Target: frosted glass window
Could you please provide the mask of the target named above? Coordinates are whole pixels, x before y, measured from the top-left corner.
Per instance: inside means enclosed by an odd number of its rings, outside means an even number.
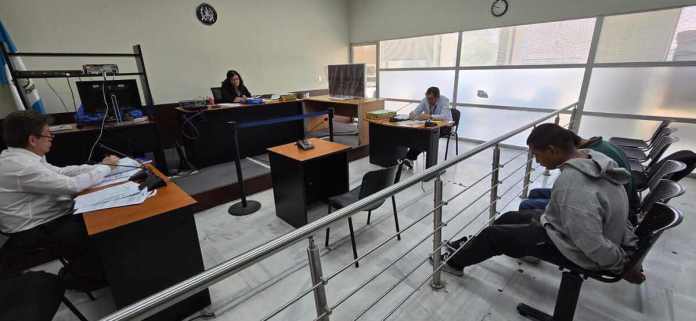
[[[398,114],[407,114],[414,110],[417,107],[418,103],[406,102],[396,101],[390,100],[386,100],[385,103],[385,109],[387,110],[396,112]]]
[[[454,71],[450,70],[437,70],[433,71],[384,71],[380,72],[379,86],[380,90],[380,96],[384,98],[392,98],[416,100],[424,99],[427,88],[434,86],[439,88],[442,95],[452,99],[452,93],[454,85]]]
[[[696,7],[682,8],[624,15],[612,16],[605,18],[602,29],[596,57],[596,61],[600,63],[621,62],[691,60],[696,60]]]
[[[578,101],[584,69],[580,68],[570,68],[566,69],[519,69],[497,70],[460,70],[458,89],[458,103],[465,103],[524,107],[549,108],[560,108]]]
[[[525,25],[510,27],[463,32],[462,36],[461,57],[460,66],[503,65],[552,64],[569,63],[586,63],[594,29],[595,19],[584,19]]]
[[[377,64],[376,45],[372,44],[373,45],[356,45],[351,47],[352,53],[352,63],[365,63],[367,72],[366,76],[365,97],[374,98],[376,91],[376,80],[377,76],[376,73],[377,69],[376,62]]]
[[[601,136],[607,140],[612,137],[627,137],[641,139],[648,139],[660,123],[659,121],[611,118],[592,116],[582,116],[582,118],[579,135],[583,137]],[[696,150],[696,125],[684,123],[672,123],[669,127],[678,129],[674,135],[678,137],[679,141],[671,146],[665,154],[665,156],[677,151],[686,149],[691,150]]]
[[[412,68],[435,67],[453,67],[456,63],[456,58],[458,35],[457,33],[392,40],[380,41],[380,69],[397,68]]]
[[[678,25],[677,25],[673,41],[668,56],[668,60],[673,61],[696,60],[696,7],[687,7],[682,9]]]
[[[696,67],[647,67],[645,68],[594,68],[590,83],[585,110],[601,112],[676,117],[696,117],[696,91],[693,86],[696,82]]]
[[[458,106],[457,108],[461,113],[461,124],[467,124],[464,126],[460,126],[458,132],[460,137],[487,141],[532,122],[547,115],[547,113],[521,111],[501,110],[464,106]],[[521,146],[526,146],[526,140],[531,130],[527,130],[503,142],[506,144]],[[563,114],[560,121],[559,125],[566,125],[569,121],[569,115]],[[552,118],[546,122],[553,122],[555,118]]]
[[[648,139],[660,123],[659,121],[654,121],[614,118],[590,116],[584,115],[582,118],[580,128],[578,134],[582,137],[588,138],[595,136],[601,136],[607,140],[612,137],[625,137],[641,139]]]

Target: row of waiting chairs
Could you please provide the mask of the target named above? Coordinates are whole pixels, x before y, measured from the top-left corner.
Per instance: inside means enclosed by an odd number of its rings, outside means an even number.
[[[680,151],[661,159],[664,153],[678,138],[671,135],[677,130],[669,128],[670,122],[666,121],[661,124],[649,139],[645,140],[626,138],[611,138],[610,142],[623,150],[629,160],[638,191],[646,195],[642,199],[635,232],[639,240],[638,247],[624,268],[624,272],[640,269],[643,261],[652,247],[664,232],[679,225],[683,219],[683,213],[667,204],[670,200],[684,194],[685,189],[677,182],[692,171],[696,162],[696,154],[690,151]],[[518,314],[533,320],[556,321],[573,321],[583,281],[590,278],[607,283],[613,283],[622,281],[624,274],[619,275],[606,271],[589,271],[576,266],[558,266],[563,271],[553,315],[549,315],[526,304],[522,303],[517,306]]]

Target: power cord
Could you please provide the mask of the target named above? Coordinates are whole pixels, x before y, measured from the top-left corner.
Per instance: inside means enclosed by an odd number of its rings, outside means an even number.
[[[70,91],[73,103],[73,105],[75,113],[77,113],[77,106],[75,97],[74,92],[71,85],[70,80],[67,76],[66,78],[66,82],[67,80],[68,87]]]
[[[104,101],[106,108],[104,115],[101,122],[99,135],[91,147],[87,162],[91,161],[93,155],[94,149],[101,139],[103,134],[105,122],[108,116],[109,110],[109,105],[107,100],[105,91],[105,87],[107,80],[107,76],[106,72],[103,72],[103,76],[102,91]]]
[[[57,92],[50,82],[47,78],[43,78],[50,89],[60,102],[64,108],[66,112],[69,112],[69,110],[67,106],[60,95]]]
[[[200,137],[200,133],[197,127],[192,121],[192,120],[201,115],[207,110],[205,109],[200,111],[199,111],[190,116],[184,116],[184,122],[181,131],[182,136],[183,136],[187,139],[192,140],[196,140]],[[193,130],[193,131],[192,135],[189,135],[186,131],[187,126]]]

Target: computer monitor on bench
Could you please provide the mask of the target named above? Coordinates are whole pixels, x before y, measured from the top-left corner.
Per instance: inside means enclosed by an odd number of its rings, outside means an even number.
[[[79,95],[85,112],[93,114],[106,112],[108,107],[108,115],[116,116],[116,111],[124,112],[130,109],[141,109],[142,107],[137,81],[134,79],[125,79],[123,80],[91,81],[80,81],[76,82]]]

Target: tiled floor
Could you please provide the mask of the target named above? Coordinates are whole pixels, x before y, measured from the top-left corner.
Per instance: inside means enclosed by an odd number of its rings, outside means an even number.
[[[426,260],[431,248],[432,217],[428,216],[405,232],[401,241],[393,240],[360,262],[360,268],[351,267],[327,282],[328,302],[332,307],[413,247],[417,247],[355,294],[336,307],[331,316],[331,320],[354,320],[364,311],[359,320],[382,320],[394,310],[389,320],[524,320],[515,312],[517,302],[527,302],[551,312],[561,274],[554,266],[546,264],[531,265],[506,257],[498,257],[466,270],[466,275],[460,279],[445,274],[446,289],[434,292],[427,284],[414,292],[433,270]],[[663,237],[646,260],[647,282],[639,287],[626,283],[606,284],[591,280],[585,282],[576,315],[576,320],[693,320],[696,310],[696,251],[692,245],[696,241],[688,211],[696,205],[693,179],[684,179],[687,194],[673,201],[672,205],[684,210],[687,217],[682,226]],[[216,314],[215,320],[260,320],[274,309],[310,287],[306,253],[307,242],[301,242],[211,287],[213,304],[208,311]],[[211,267],[292,230],[290,226],[275,216],[272,191],[268,190],[250,197],[263,203],[261,211],[246,217],[229,216],[224,205],[195,214],[206,268]],[[490,178],[484,178],[480,183],[450,202],[444,209],[444,219],[449,220],[479,196],[480,200],[451,221],[444,231],[444,238],[450,238],[455,231],[473,221],[460,235],[474,233],[486,223]],[[491,154],[490,149],[450,169],[444,175],[444,195],[447,200],[491,171]],[[371,225],[365,225],[366,213],[355,215],[359,253],[364,253],[393,234],[394,228],[391,206],[385,205],[374,212]],[[341,220],[331,227],[331,250],[323,248],[324,232],[314,236],[321,249],[324,275],[331,275],[352,260],[347,223]],[[430,211],[433,205],[432,182],[410,187],[396,197],[402,230]],[[524,163],[523,156],[513,160],[502,170],[501,178],[507,178],[499,188],[499,194],[509,191],[498,203],[500,211],[517,208],[522,172],[512,173]],[[92,321],[115,310],[108,290],[96,292],[98,299],[92,303],[81,293],[68,294]],[[316,316],[311,293],[271,320],[313,320]],[[365,158],[350,164],[351,186],[358,185],[364,172],[377,168]],[[76,320],[63,306],[54,320]],[[505,162],[518,154],[519,150],[504,150],[501,159]],[[549,185],[552,178],[541,175],[534,185]],[[392,291],[371,308],[371,304],[393,287]],[[460,150],[466,150],[474,145],[461,143]],[[317,208],[317,215],[323,214],[324,206]],[[44,268],[56,269],[55,263]],[[413,292],[403,305],[396,307]],[[500,209],[511,200],[509,207]]]

